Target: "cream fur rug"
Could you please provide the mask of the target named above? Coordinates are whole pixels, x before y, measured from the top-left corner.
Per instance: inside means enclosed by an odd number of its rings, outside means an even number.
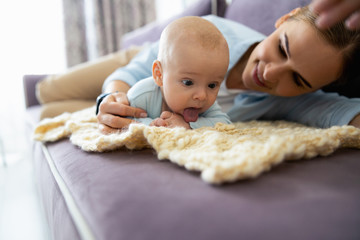
[[[317,129],[293,123],[282,121],[271,122],[257,121],[238,123],[232,125],[218,124],[213,128],[207,127],[194,130],[186,130],[182,128],[175,128],[151,127],[139,124],[131,124],[128,131],[109,135],[104,135],[99,132],[94,108],[89,108],[71,114],[67,112],[55,118],[42,120],[36,128],[34,134],[36,140],[46,142],[56,141],[62,138],[69,137],[71,142],[85,151],[101,152],[114,150],[124,147],[131,149],[154,148],[160,160],[167,159],[189,170],[200,171],[202,179],[208,183],[219,184],[226,182],[232,182],[242,179],[256,177],[273,166],[287,160],[312,158],[319,155],[324,156],[331,154],[340,147],[349,147],[360,148],[360,129],[350,126],[333,127],[326,129]]]

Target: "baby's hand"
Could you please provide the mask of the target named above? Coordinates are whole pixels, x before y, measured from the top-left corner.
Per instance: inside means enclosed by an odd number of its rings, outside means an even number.
[[[153,120],[150,124],[150,126],[163,127],[167,127],[168,125],[166,121],[164,119],[160,118],[157,118]]]
[[[183,127],[187,129],[191,129],[189,123],[185,122],[184,118],[181,115],[167,111],[164,111],[160,116],[160,117],[153,120],[150,124],[150,126],[165,127],[171,127],[169,128],[178,127]]]
[[[181,115],[174,113],[166,111],[165,111],[161,114],[160,118],[161,118],[167,122],[167,127],[173,128],[174,127],[183,127],[187,129],[191,129],[189,123],[185,122],[184,118]]]

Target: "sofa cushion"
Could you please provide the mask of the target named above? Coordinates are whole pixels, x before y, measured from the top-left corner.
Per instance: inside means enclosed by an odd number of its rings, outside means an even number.
[[[160,22],[155,21],[129,33],[125,34],[122,38],[121,48],[124,49],[129,47],[132,45],[141,45],[147,42],[153,42],[157,41],[160,37],[162,31],[168,24],[176,19],[186,16],[202,16],[212,14],[212,0],[199,0],[191,6],[184,11],[170,18]],[[226,0],[216,0],[217,10],[216,14],[219,16],[223,16],[226,8]]]
[[[118,68],[125,65],[140,51],[141,47],[135,47],[135,46],[128,49],[119,51],[115,53],[105,56],[93,61],[80,64],[69,69],[63,73],[47,76],[37,83],[36,88],[36,95],[38,100],[42,105],[41,119],[49,117],[54,117],[64,112],[73,112],[90,106],[94,104],[97,97],[101,92],[103,82],[110,74]]]
[[[312,0],[273,0],[269,1],[259,0],[246,1],[238,0],[233,0],[231,4],[227,8],[225,14],[225,18],[239,22],[252,28],[266,35],[268,35],[275,29],[274,25],[276,20],[283,15],[287,13],[293,9],[300,6],[304,6],[310,3]]]
[[[73,113],[74,112],[93,106],[96,104],[96,100],[80,100],[74,99],[72,100],[67,100],[50,102],[45,104],[42,104],[41,107],[40,119],[48,118],[52,118],[57,116],[65,112]]]
[[[56,101],[71,100],[77,99],[80,100],[95,100],[101,92],[103,82],[110,74],[118,68],[127,64],[132,58],[135,55],[140,51],[140,47],[135,47],[104,56],[93,61],[83,63],[73,67],[62,73],[48,76],[41,81],[36,86],[36,95],[40,103],[43,104]]]

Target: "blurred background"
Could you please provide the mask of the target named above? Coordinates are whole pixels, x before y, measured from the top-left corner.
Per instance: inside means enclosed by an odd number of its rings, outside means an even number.
[[[25,107],[23,94],[22,75],[27,74],[40,74],[59,73],[80,62],[90,60],[119,48],[114,42],[120,40],[103,31],[109,26],[109,21],[115,21],[124,33],[152,21],[161,21],[176,15],[198,0],[106,0],[102,1],[84,0],[0,0],[0,7],[0,82],[0,176],[0,239],[8,240],[21,239],[50,239],[33,177],[32,161],[27,140],[25,134],[24,111]],[[115,16],[108,18],[104,9],[105,16],[99,16],[99,2],[103,2],[103,8],[119,10],[123,3],[137,13],[138,17],[136,21],[129,21],[129,15],[122,19]],[[74,56],[70,56],[69,49],[75,50],[80,46],[86,45],[86,49],[80,49]],[[106,35],[107,39],[98,39],[98,35]],[[78,21],[75,25],[70,25],[68,21]],[[107,14],[114,14],[115,10]],[[100,19],[103,25],[99,25]],[[76,34],[80,35],[75,39]]]

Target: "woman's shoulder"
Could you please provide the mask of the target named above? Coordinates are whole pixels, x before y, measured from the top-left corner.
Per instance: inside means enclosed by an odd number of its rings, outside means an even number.
[[[230,53],[230,68],[236,64],[240,58],[246,51],[247,49],[255,43],[260,42],[266,37],[262,34],[240,23],[227,19],[213,15],[204,16],[204,18],[213,23],[221,32],[225,38],[228,44]]]
[[[219,30],[225,35],[229,31],[236,35],[244,36],[244,34],[248,36],[249,34],[263,38],[265,35],[245,25],[235,21],[221,17],[214,15],[207,15],[203,17],[203,18],[211,22],[218,27]]]

